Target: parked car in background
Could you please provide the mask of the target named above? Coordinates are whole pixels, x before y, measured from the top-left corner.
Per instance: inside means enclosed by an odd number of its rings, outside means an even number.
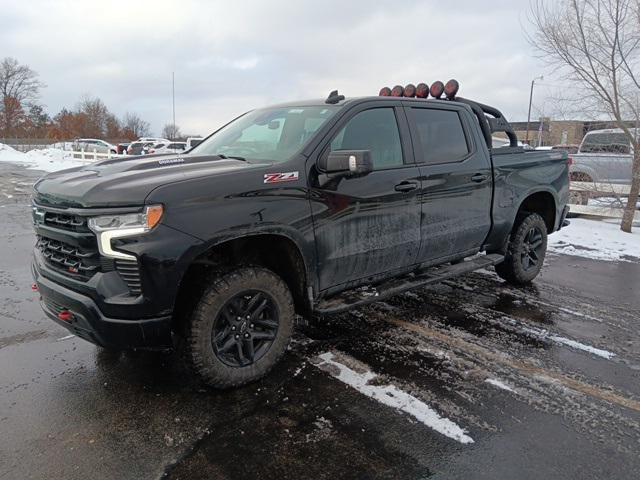
[[[204,139],[203,137],[188,137],[186,141],[186,150],[189,150],[194,147],[200,144]]]
[[[492,148],[499,148],[510,147],[509,139],[496,136],[491,137],[492,143]],[[521,147],[526,150],[534,150],[534,148],[528,144],[518,141],[517,144],[518,147]]]
[[[135,141],[137,142],[132,142],[129,146],[127,150],[127,155],[143,155],[147,153],[150,147],[151,147],[158,143],[154,141]]]
[[[155,144],[157,143],[170,142],[168,139],[159,137],[142,137],[137,140],[137,142],[151,142]]]
[[[118,154],[127,154],[127,150],[129,146],[132,143],[128,142],[124,142],[126,143],[121,143],[117,144],[116,148]]]
[[[617,184],[630,184],[632,176],[633,150],[630,143],[621,129],[608,129],[604,130],[596,130],[586,133],[577,153],[572,155],[572,164],[570,170],[571,180],[585,182],[603,182]],[[632,134],[637,134],[636,129],[631,129]]]
[[[103,140],[99,139],[84,138],[82,139],[76,139],[73,144],[73,151],[81,151],[101,153],[110,153],[117,154],[117,147]]]
[[[164,142],[155,145],[149,149],[148,154],[154,154],[181,153],[185,151],[187,146],[187,142],[174,142],[164,143]]]
[[[563,150],[567,152],[569,154],[574,154],[578,153],[579,147],[579,145],[570,144],[567,144],[563,145],[555,145],[550,148],[553,150]]]

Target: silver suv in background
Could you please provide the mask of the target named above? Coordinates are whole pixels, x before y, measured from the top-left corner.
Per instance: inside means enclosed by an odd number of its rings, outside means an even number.
[[[572,163],[570,170],[571,180],[575,181],[588,182],[622,184],[630,184],[632,177],[633,148],[621,129],[608,129],[604,130],[595,130],[587,133],[584,138],[577,154],[571,155]],[[636,135],[640,132],[635,129],[631,129],[632,133]]]
[[[155,145],[148,150],[148,154],[165,154],[172,153],[176,154],[178,153],[182,153],[186,150],[187,143],[185,142],[175,141],[177,142],[162,142]]]
[[[73,144],[73,151],[80,151],[102,153],[110,153],[117,154],[117,148],[116,146],[105,141],[100,139],[83,138],[81,139],[76,139]]]

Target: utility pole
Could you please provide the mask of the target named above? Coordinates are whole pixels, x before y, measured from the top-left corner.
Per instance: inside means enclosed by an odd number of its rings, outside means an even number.
[[[543,75],[538,77],[534,78],[531,83],[530,96],[529,102],[527,122],[526,131],[526,136],[525,143],[529,144],[529,134],[531,114],[533,95],[535,83],[536,80],[542,80],[544,79]]]
[[[175,140],[176,125],[175,112],[175,74],[176,73],[172,72],[172,121],[173,123],[172,136],[171,140]]]

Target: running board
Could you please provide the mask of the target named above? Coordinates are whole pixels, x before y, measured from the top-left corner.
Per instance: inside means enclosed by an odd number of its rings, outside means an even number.
[[[491,254],[478,256],[456,264],[448,264],[438,267],[429,268],[424,273],[408,275],[398,279],[389,280],[374,287],[359,288],[343,292],[333,297],[320,301],[314,309],[316,314],[323,315],[339,313],[358,306],[383,300],[400,293],[424,286],[436,283],[480,269],[498,264],[504,260],[504,256],[499,254]]]

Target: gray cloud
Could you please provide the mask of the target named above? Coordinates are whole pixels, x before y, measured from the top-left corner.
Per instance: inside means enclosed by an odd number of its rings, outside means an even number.
[[[441,2],[410,0],[399,2],[341,1],[307,2],[290,0],[250,1],[114,1],[106,2],[33,0],[19,3],[3,0],[0,22],[0,56],[14,56],[37,71],[48,85],[41,98],[53,114],[64,106],[73,106],[84,93],[101,97],[114,112],[136,111],[149,120],[157,134],[171,118],[171,72],[175,70],[177,122],[183,131],[206,134],[233,116],[255,107],[290,99],[323,97],[335,87],[348,96],[375,94],[381,86],[458,78],[462,85],[461,94],[496,105],[515,121],[526,117],[529,81],[543,70],[533,57],[521,30],[521,19],[526,13],[528,0],[482,2],[462,0],[445,5]]]

